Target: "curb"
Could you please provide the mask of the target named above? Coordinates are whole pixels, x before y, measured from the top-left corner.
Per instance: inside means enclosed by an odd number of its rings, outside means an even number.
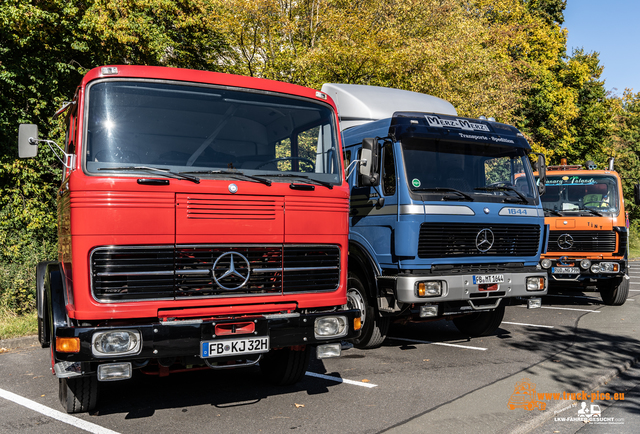
[[[40,346],[37,335],[30,336],[16,338],[0,340],[0,353],[2,352],[16,350],[36,346]]]
[[[578,399],[573,401],[562,401],[547,409],[547,411],[542,413],[510,432],[510,434],[525,434],[539,427],[556,416],[557,413],[564,409],[569,405],[579,403]],[[640,357],[633,357],[622,363],[620,363],[608,370],[602,375],[596,379],[584,389],[587,394],[591,393],[601,386],[607,384],[609,381],[618,376],[640,362]]]

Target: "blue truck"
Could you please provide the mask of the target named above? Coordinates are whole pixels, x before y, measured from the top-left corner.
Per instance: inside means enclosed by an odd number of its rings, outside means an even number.
[[[517,128],[488,119],[460,118],[452,104],[436,97],[407,91],[363,85],[325,84],[322,89],[336,101],[343,135],[344,160],[351,189],[348,294],[349,307],[361,309],[362,333],[354,342],[356,348],[378,347],[385,338],[390,322],[397,319],[416,321],[451,319],[460,332],[471,337],[492,334],[502,322],[506,303],[526,303],[529,308],[539,307],[547,289],[547,273],[539,267],[540,254],[545,252],[548,238],[540,196],[544,189],[545,157],[538,155],[536,163],[541,179],[537,186],[530,163],[531,147]]]

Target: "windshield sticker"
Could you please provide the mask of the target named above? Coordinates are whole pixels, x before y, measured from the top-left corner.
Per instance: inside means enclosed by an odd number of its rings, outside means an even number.
[[[430,127],[442,127],[457,128],[467,130],[485,131],[488,132],[490,131],[487,125],[471,122],[465,119],[441,119],[436,116],[430,116],[424,115]]]
[[[421,186],[421,183],[419,179],[415,178],[412,181],[412,183],[413,187],[417,188]]]
[[[506,143],[514,144],[516,143],[512,140],[500,137],[496,137],[492,136],[490,137],[474,135],[466,134],[462,133],[458,133],[460,137],[465,139],[493,141],[493,142]]]
[[[546,184],[549,185],[592,185],[597,183],[594,178],[585,178],[578,176],[564,176],[561,178],[548,178]]]

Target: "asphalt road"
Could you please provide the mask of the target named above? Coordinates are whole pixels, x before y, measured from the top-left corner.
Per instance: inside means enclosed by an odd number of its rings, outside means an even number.
[[[161,378],[138,376],[123,382],[102,383],[99,407],[95,413],[67,416],[58,402],[58,380],[50,373],[49,351],[41,348],[32,340],[0,341],[0,433],[130,433],[217,432],[232,433],[329,432],[362,433],[397,432],[551,433],[640,432],[640,369],[632,366],[640,355],[640,263],[632,263],[631,291],[627,302],[621,307],[602,306],[598,293],[556,294],[544,298],[542,309],[529,310],[520,306],[508,306],[502,327],[491,337],[465,339],[449,321],[420,324],[393,325],[383,347],[371,350],[348,349],[340,359],[313,360],[306,378],[296,386],[276,388],[264,383],[257,368],[228,371],[200,371]],[[576,421],[582,400],[571,400],[570,393],[625,393],[625,400],[587,399],[589,410],[594,403],[600,407],[602,423]],[[508,408],[517,384],[524,381],[536,388],[536,402],[544,403],[544,409]],[[618,424],[604,424],[609,418]],[[569,399],[558,399],[568,392]]]

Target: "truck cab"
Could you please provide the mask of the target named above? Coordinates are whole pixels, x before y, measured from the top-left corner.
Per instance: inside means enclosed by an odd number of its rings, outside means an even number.
[[[346,309],[349,189],[343,174],[336,107],[327,95],[313,89],[262,79],[174,68],[119,65],[94,68],[84,76],[73,99],[57,113],[66,117],[67,135],[59,155],[65,171],[58,193],[58,260],[40,263],[37,269],[37,301],[40,343],[51,350],[52,370],[59,380],[61,405],[70,413],[89,411],[97,406],[99,382],[130,379],[134,372],[162,376],[191,369],[221,369],[258,365],[268,382],[291,385],[303,377],[312,352],[319,358],[339,357],[342,341],[359,335],[359,311]],[[20,157],[36,157],[39,143],[57,150],[55,142],[38,138],[37,125],[20,125],[19,136]]]
[[[474,336],[490,334],[500,325],[506,303],[518,299],[527,301],[529,307],[539,307],[547,286],[547,276],[538,264],[547,236],[541,204],[528,157],[531,150],[523,135],[514,127],[484,119],[460,118],[450,103],[435,97],[400,90],[358,85],[326,84],[322,87],[337,103],[343,129],[345,166],[353,169],[347,174],[351,190],[348,295],[351,305],[362,310],[363,332],[355,342],[361,348],[375,347],[383,341],[390,321],[398,319],[420,321],[450,318],[463,334]]]
[[[550,227],[548,251],[542,256],[541,267],[549,273],[550,287],[558,289],[576,289],[585,290],[589,287],[594,287],[599,292],[605,305],[624,305],[629,292],[628,257],[629,232],[626,223],[625,207],[621,180],[614,168],[614,160],[611,158],[609,168],[598,170],[594,162],[587,162],[585,166],[579,165],[568,165],[567,160],[563,158],[560,165],[547,167],[546,192],[541,197],[547,223]]]

